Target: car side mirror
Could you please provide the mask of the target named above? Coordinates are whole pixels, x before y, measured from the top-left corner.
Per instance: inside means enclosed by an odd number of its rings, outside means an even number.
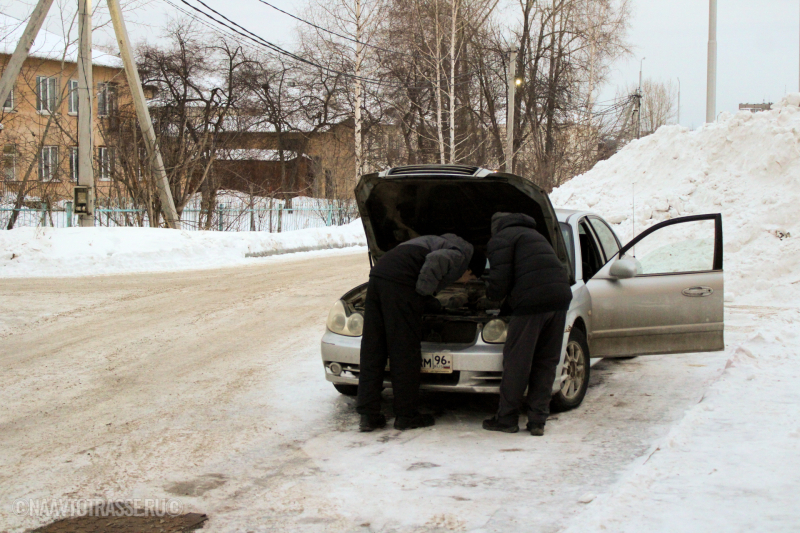
[[[611,276],[620,279],[627,279],[635,277],[637,273],[637,266],[635,261],[630,259],[618,259],[612,264],[609,272]]]

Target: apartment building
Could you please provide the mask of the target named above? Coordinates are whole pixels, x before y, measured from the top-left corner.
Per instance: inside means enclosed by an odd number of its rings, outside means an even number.
[[[77,44],[42,28],[12,90],[0,110],[0,145],[2,149],[2,188],[0,192],[7,201],[21,192],[27,199],[54,203],[72,196],[72,189],[77,182],[77,122],[78,113]],[[115,164],[114,148],[106,145],[104,132],[113,128],[120,101],[131,100],[122,64],[118,57],[93,49],[94,115],[93,129],[95,184],[99,198],[111,187]],[[24,29],[26,22],[0,13],[0,70],[5,68]]]

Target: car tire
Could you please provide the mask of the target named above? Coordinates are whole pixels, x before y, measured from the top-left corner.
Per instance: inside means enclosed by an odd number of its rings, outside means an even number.
[[[561,377],[563,378],[562,387],[551,399],[551,411],[560,412],[576,408],[582,403],[587,390],[590,377],[590,355],[585,332],[578,328],[573,327],[569,336]]]
[[[333,384],[336,390],[340,393],[347,396],[356,396],[358,392],[358,385],[340,384]]]

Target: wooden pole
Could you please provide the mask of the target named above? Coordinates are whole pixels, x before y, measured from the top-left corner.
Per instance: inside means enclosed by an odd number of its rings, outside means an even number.
[[[54,0],[39,0],[30,18],[21,38],[16,47],[0,79],[0,103],[5,102],[12,90],[24,62],[27,58],[30,50]]]
[[[118,0],[107,0],[109,9],[126,74],[133,100],[138,120],[144,139],[151,167],[154,174],[161,204],[167,226],[174,229],[178,228],[179,220],[157,141],[136,65],[132,55],[130,42]]]

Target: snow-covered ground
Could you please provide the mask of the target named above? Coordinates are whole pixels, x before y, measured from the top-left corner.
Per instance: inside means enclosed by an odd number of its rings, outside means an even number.
[[[719,121],[693,132],[678,126],[663,127],[655,134],[630,144],[618,154],[552,193],[555,206],[594,210],[608,219],[625,242],[632,234],[635,221],[636,233],[661,221],[689,214],[723,213],[727,360],[724,371],[667,436],[654,442],[650,451],[634,461],[612,490],[596,498],[566,530],[570,532],[611,531],[637,532],[686,531],[797,531],[800,527],[797,495],[800,489],[800,249],[799,205],[800,197],[800,94],[790,95],[771,112],[724,114]]]
[[[0,528],[19,532],[47,521],[45,517],[14,514],[10,503],[19,498],[178,498],[186,510],[209,513],[208,531],[553,532],[796,532],[800,521],[796,495],[800,492],[800,258],[797,207],[800,197],[800,95],[793,95],[771,112],[728,116],[695,132],[671,126],[635,143],[552,194],[556,207],[589,208],[610,220],[623,239],[662,220],[687,214],[720,212],[724,215],[726,290],[726,351],[717,353],[642,357],[627,361],[602,361],[593,367],[588,397],[579,409],[553,417],[543,438],[482,432],[479,421],[493,410],[479,395],[424,395],[423,402],[438,414],[437,425],[421,431],[358,433],[352,399],[338,395],[323,377],[318,344],[330,302],[367,277],[367,256],[331,253],[325,258],[250,259],[245,255],[328,242],[364,244],[359,221],[335,235],[312,230],[283,235],[162,232],[168,239],[139,240],[141,229],[88,232],[84,229],[0,233],[0,278],[0,294]],[[248,264],[254,268],[55,280],[30,276],[165,270]]]
[[[0,231],[0,277],[53,277],[213,268],[251,264],[259,257],[290,253],[366,246],[366,241],[361,221],[357,220],[345,226],[307,229],[282,233],[190,231],[144,228],[17,228],[10,231]]]

